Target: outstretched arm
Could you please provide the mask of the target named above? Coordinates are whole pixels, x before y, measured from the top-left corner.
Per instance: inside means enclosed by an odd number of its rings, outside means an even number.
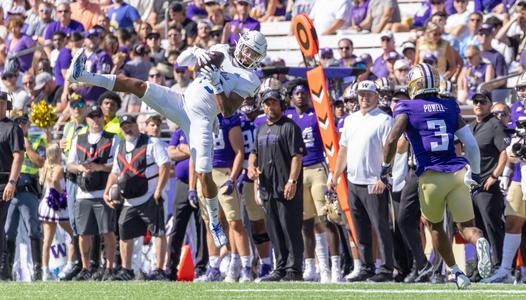
[[[405,130],[408,122],[408,116],[405,114],[398,114],[395,119],[395,123],[390,133],[384,146],[384,162],[383,160],[384,165],[389,165],[393,159],[396,153],[397,145],[398,141]]]

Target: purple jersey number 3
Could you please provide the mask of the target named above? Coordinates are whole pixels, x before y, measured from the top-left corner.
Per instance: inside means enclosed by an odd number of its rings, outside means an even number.
[[[435,152],[442,151],[447,151],[449,147],[449,139],[446,124],[444,120],[428,120],[427,122],[428,130],[434,131],[434,136],[441,139],[440,143],[436,141],[430,142],[431,151]]]

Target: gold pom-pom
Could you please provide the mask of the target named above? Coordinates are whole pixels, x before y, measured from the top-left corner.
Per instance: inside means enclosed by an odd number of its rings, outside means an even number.
[[[41,101],[37,103],[33,103],[31,106],[31,113],[30,117],[32,123],[41,128],[46,128],[50,127],[54,125],[58,119],[58,117],[55,112],[53,107],[46,102],[45,100],[41,100]]]

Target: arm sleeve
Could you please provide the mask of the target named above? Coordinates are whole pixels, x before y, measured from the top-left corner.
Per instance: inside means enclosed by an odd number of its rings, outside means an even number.
[[[158,166],[161,166],[165,164],[170,162],[170,158],[168,156],[166,148],[166,144],[161,141],[157,139],[156,140],[152,145],[153,147],[153,154],[155,162]]]
[[[16,152],[25,150],[24,141],[24,135],[20,127],[16,125],[13,125],[13,130],[11,135],[10,146],[12,152]]]
[[[467,158],[471,168],[472,172],[476,174],[480,174],[480,151],[477,142],[470,129],[469,126],[464,126],[456,131],[455,134],[460,140],[463,144],[465,148],[465,154]]]

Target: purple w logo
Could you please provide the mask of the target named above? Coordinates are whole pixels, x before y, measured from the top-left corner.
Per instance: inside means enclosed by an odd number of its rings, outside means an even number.
[[[52,245],[50,248],[53,256],[58,259],[58,258],[67,256],[66,255],[66,244],[64,243],[63,243],[56,245]]]

